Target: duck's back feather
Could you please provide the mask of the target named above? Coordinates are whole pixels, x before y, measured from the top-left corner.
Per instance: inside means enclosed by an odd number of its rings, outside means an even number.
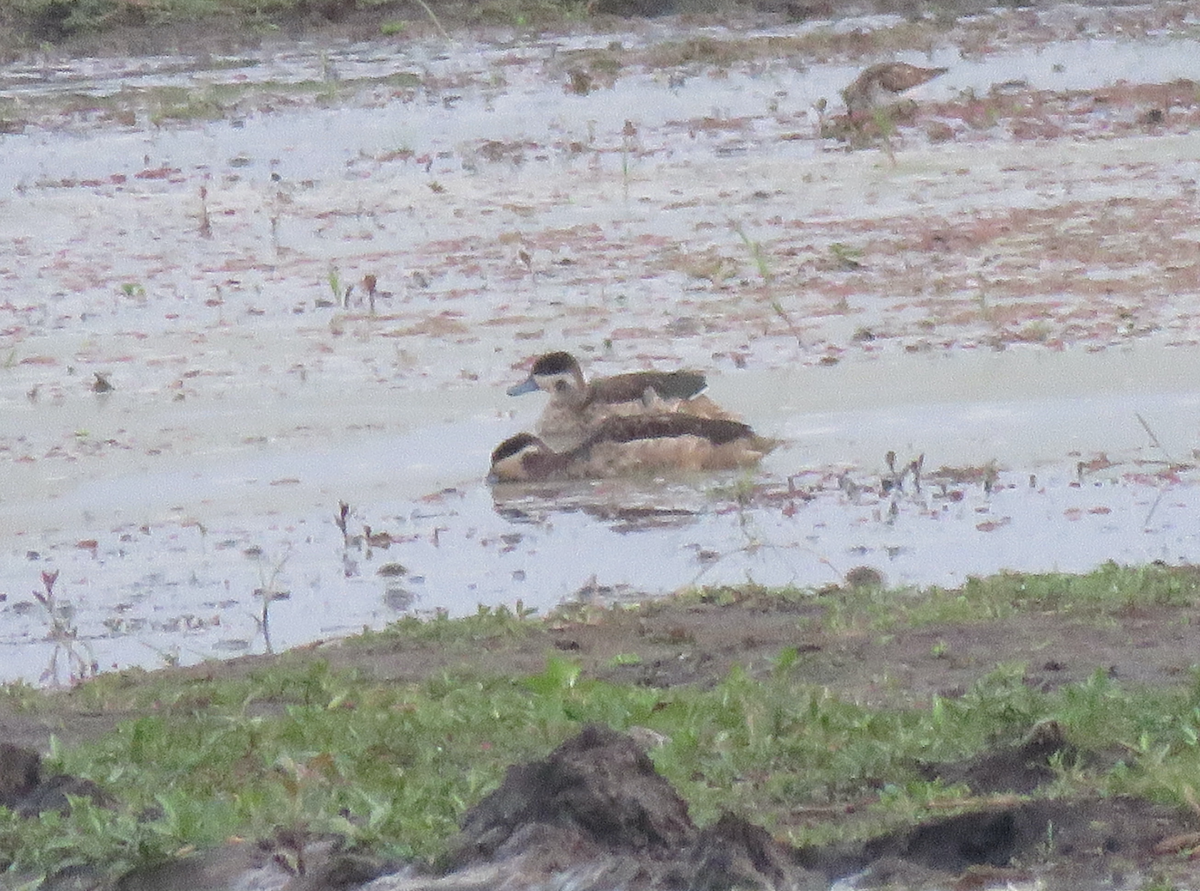
[[[615,403],[636,402],[645,399],[648,390],[663,400],[689,400],[703,391],[707,385],[705,376],[699,372],[685,371],[661,372],[657,370],[622,374],[595,380],[589,386],[589,403]]]
[[[684,436],[697,436],[717,445],[755,436],[752,428],[741,422],[723,418],[708,418],[676,412],[664,414],[612,416],[601,422],[580,448],[599,442],[631,442],[639,440],[666,439]]]
[[[775,441],[759,436],[747,425],[729,419],[700,417],[675,412],[655,415],[621,415],[608,417],[597,426],[582,444],[566,452],[555,453],[542,440],[528,434],[520,434],[504,442],[493,452],[492,477],[497,480],[587,479],[675,471],[717,470],[753,466],[776,445]]]

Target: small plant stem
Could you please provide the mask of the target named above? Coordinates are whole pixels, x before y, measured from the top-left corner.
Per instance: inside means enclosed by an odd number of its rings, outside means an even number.
[[[439,19],[431,7],[427,4],[426,0],[417,0],[418,5],[425,11],[441,35],[447,42],[451,42],[451,37],[442,25]]]

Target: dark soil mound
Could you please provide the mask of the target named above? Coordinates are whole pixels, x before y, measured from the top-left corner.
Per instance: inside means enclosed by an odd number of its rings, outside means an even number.
[[[1017,745],[1000,747],[963,762],[938,765],[923,765],[921,772],[929,779],[940,779],[950,785],[961,783],[967,785],[975,794],[1010,793],[1029,794],[1055,777],[1051,761],[1056,758],[1064,766],[1097,760],[1091,756],[1086,756],[1068,742],[1063,729],[1057,722],[1047,721],[1037,725],[1026,739]]]
[[[730,814],[700,833],[688,815],[686,804],[659,774],[642,748],[629,736],[593,724],[542,760],[511,767],[502,785],[467,814],[447,864],[447,873],[467,878],[500,865],[511,887],[528,886],[570,873],[583,888],[619,885],[630,888],[824,887],[823,877],[809,875],[766,831]]]
[[[45,811],[68,811],[70,807],[68,796],[87,798],[100,805],[107,806],[113,801],[101,788],[91,781],[63,774],[43,777],[40,755],[32,750],[7,743],[0,743],[0,804],[23,816],[35,816]]]
[[[493,857],[515,836],[532,825],[540,824],[579,834],[582,840],[603,849],[661,856],[693,841],[696,830],[689,817],[686,804],[657,772],[647,754],[629,737],[593,724],[560,746],[544,760],[511,767],[502,785],[471,810],[463,820],[462,835],[450,861],[456,868]]]

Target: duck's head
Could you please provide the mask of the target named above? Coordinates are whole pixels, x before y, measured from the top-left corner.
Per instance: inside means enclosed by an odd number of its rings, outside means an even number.
[[[586,393],[587,385],[577,360],[570,354],[563,350],[542,355],[535,362],[527,379],[507,390],[508,395],[514,396],[538,390],[549,392],[552,396],[572,400],[583,398]]]
[[[561,457],[539,438],[529,433],[520,433],[503,441],[492,451],[490,470],[488,477],[489,483],[526,481],[543,479],[550,475],[561,463]]]

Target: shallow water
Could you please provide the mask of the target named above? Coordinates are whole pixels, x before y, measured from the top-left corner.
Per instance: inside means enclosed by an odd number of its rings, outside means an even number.
[[[816,136],[816,100],[835,96],[862,64],[772,58],[727,67],[633,68],[587,96],[562,89],[572,52],[609,46],[612,35],[565,36],[524,42],[294,47],[241,60],[169,57],[13,66],[0,77],[0,95],[35,109],[23,133],[0,135],[0,275],[7,293],[0,307],[0,596],[0,679],[51,680],[50,612],[34,595],[52,571],[60,624],[76,634],[69,645],[104,669],[264,651],[381,625],[407,612],[522,604],[543,611],[571,598],[618,599],[667,593],[695,583],[832,584],[854,566],[875,566],[893,584],[953,584],[997,569],[1084,570],[1103,561],[1197,560],[1194,446],[1200,408],[1197,265],[1192,255],[1156,256],[1164,236],[1119,222],[1123,208],[1151,206],[1154,219],[1187,218],[1200,152],[1194,132],[1111,132],[1133,112],[1099,104],[1068,137],[1023,141],[992,126],[938,145],[906,133],[894,166],[876,149],[853,152]],[[481,480],[493,444],[536,421],[540,397],[504,397],[532,354],[566,346],[595,373],[684,364],[710,371],[710,395],[783,443],[757,475],[489,490]],[[913,96],[937,104],[1017,78],[1034,94],[1188,77],[1200,49],[1187,33],[1109,34],[1101,22],[1076,39],[966,47],[952,36],[908,60],[953,68]],[[259,84],[217,121],[153,121],[152,88]],[[943,250],[905,242],[929,225],[955,239],[990,214],[1015,221],[1000,239]],[[924,454],[922,488],[882,493],[887,451],[904,463]],[[68,93],[127,103],[132,119],[55,107]],[[668,35],[660,23],[618,37],[625,48],[652,47]],[[1038,245],[1080,227],[1091,256]],[[829,263],[831,244],[862,245],[862,270]],[[380,280],[374,312],[362,293],[365,273]],[[947,471],[995,465],[995,479]],[[339,501],[351,506],[346,535],[335,524]],[[731,36],[799,34],[810,25]],[[1112,214],[1117,233],[1088,230]],[[116,389],[92,392],[97,371]],[[1047,228],[1020,228],[1045,213]]]
[[[663,594],[694,584],[832,585],[854,566],[873,566],[892,584],[959,584],[970,575],[1005,569],[1081,571],[1105,561],[1200,560],[1200,476],[1168,462],[1190,461],[1200,397],[1139,350],[1105,354],[1101,375],[1096,354],[1009,353],[731,376],[714,381],[713,391],[788,443],[769,458],[748,501],[737,501],[738,476],[542,487],[502,486],[490,491],[479,479],[492,442],[532,416],[511,420],[486,413],[416,426],[410,433],[363,435],[337,446],[309,441],[222,457],[217,472],[198,459],[175,470],[76,481],[50,503],[15,500],[5,506],[35,526],[8,537],[4,585],[9,592],[4,654],[15,675],[36,680],[54,650],[44,637],[47,617],[27,596],[44,568],[61,572],[55,591],[73,606],[72,621],[102,667],[262,651],[267,643],[258,624],[264,589],[287,597],[269,604],[269,634],[276,649],[380,625],[409,611],[472,612],[478,604],[548,609],[570,599],[608,601]],[[926,471],[921,490],[882,494],[883,455],[890,447],[905,462],[923,452]],[[934,473],[939,468],[981,466],[992,460],[1000,467],[994,490]],[[922,380],[940,395],[934,403],[912,390],[881,398],[880,381]],[[349,544],[334,523],[338,500],[351,504]],[[363,527],[392,536],[384,548],[361,541]],[[1113,465],[1081,473],[1077,465],[1104,453]],[[795,401],[768,403],[765,392],[793,393]],[[1012,395],[1003,401],[979,397],[991,387]],[[468,405],[479,390],[450,391]],[[452,397],[442,401],[445,411],[466,410]],[[1054,396],[1029,392],[1056,383]]]

